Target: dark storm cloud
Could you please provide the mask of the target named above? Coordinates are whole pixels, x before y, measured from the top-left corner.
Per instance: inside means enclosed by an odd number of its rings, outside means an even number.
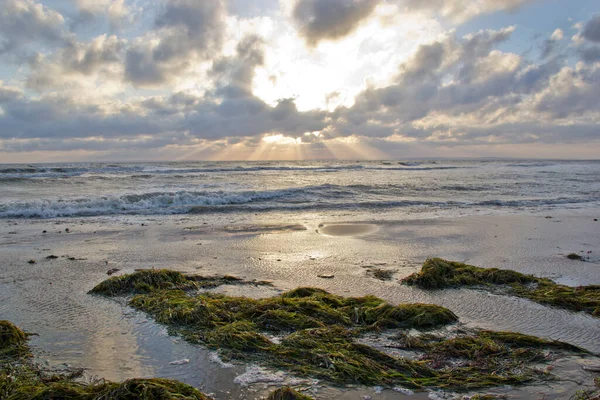
[[[190,66],[190,62],[196,59],[209,59],[215,56],[220,50],[223,40],[225,9],[222,1],[169,0],[157,16],[155,22],[155,30],[137,41],[127,51],[125,61],[125,79],[135,85],[147,86],[158,85],[169,82],[174,76]]]
[[[300,0],[295,3],[293,10],[292,16],[301,36],[304,38],[309,46],[315,46],[319,41],[327,39],[338,39],[347,35],[356,29],[362,21],[369,17],[380,0],[356,0],[352,1],[344,0]]]

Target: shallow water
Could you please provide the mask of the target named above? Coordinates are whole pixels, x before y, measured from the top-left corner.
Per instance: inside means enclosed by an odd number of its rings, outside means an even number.
[[[593,221],[594,212],[554,212],[549,220],[545,214],[473,217],[406,221],[375,218],[355,224],[350,219],[329,218],[322,214],[304,214],[292,219],[258,216],[249,224],[248,219],[235,217],[132,217],[128,220],[116,219],[5,220],[0,229],[0,255],[2,262],[0,277],[0,316],[40,335],[33,340],[39,359],[54,365],[65,363],[75,367],[87,367],[89,373],[113,380],[156,376],[176,378],[214,394],[217,399],[256,398],[263,394],[268,382],[244,387],[233,380],[247,370],[245,365],[223,368],[208,351],[168,336],[166,330],[118,301],[88,295],[87,291],[106,278],[107,269],[120,268],[120,273],[132,272],[135,268],[162,267],[203,274],[234,274],[248,279],[271,280],[280,291],[300,286],[317,286],[339,294],[355,296],[373,294],[392,302],[431,302],[450,308],[469,326],[498,330],[511,330],[569,342],[600,353],[600,320],[586,315],[550,308],[521,299],[496,295],[474,290],[451,290],[428,292],[400,285],[397,280],[417,270],[426,257],[438,256],[488,267],[495,266],[582,284],[599,284],[600,225]],[[571,393],[592,381],[592,376],[580,369],[581,360],[557,363],[556,370],[573,381],[509,391],[514,398],[532,398],[534,393],[545,393],[547,398],[564,398],[566,392]],[[320,398],[360,398],[364,395],[376,396],[372,387],[341,390],[307,382]],[[226,293],[257,296],[270,296],[277,292],[271,288],[225,287],[218,289]],[[374,279],[368,272],[372,267],[394,271],[394,280],[387,282]],[[588,262],[569,261],[564,255],[573,251],[592,251]],[[402,399],[405,395],[389,390],[374,398]],[[321,232],[328,226],[343,226],[342,235]],[[189,364],[171,366],[169,362],[189,358]],[[355,229],[357,235],[345,236],[347,229]],[[318,275],[334,275],[333,279],[321,279]],[[44,258],[52,254],[59,257],[53,260]],[[376,228],[363,231],[364,225]],[[412,398],[427,398],[422,394]]]

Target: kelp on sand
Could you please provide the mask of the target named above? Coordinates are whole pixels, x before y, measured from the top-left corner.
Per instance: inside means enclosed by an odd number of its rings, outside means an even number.
[[[421,271],[408,276],[401,281],[408,285],[413,285],[425,289],[440,289],[454,287],[471,287],[475,286],[490,290],[499,288],[504,289],[506,293],[531,300],[541,304],[549,305],[573,311],[581,311],[600,318],[600,285],[573,287],[558,284],[547,278],[540,278],[510,270],[505,270],[493,268],[481,268],[458,262],[450,261],[438,258],[427,259],[423,265]]]
[[[223,358],[257,362],[276,368],[285,369],[297,375],[318,378],[337,384],[398,385],[414,388],[432,387],[465,390],[483,387],[522,383],[540,376],[528,363],[519,368],[509,369],[500,374],[495,370],[477,371],[471,366],[461,366],[451,369],[436,366],[431,360],[415,360],[390,356],[370,346],[358,343],[355,339],[365,332],[387,329],[422,330],[442,327],[456,322],[457,318],[450,310],[431,304],[409,304],[391,305],[374,296],[354,298],[338,296],[316,288],[299,288],[270,298],[256,299],[182,290],[177,284],[167,289],[157,275],[151,279],[155,285],[132,297],[129,303],[134,308],[147,312],[159,322],[168,326],[172,334],[179,334],[190,342],[202,344],[209,348],[219,349]],[[136,276],[122,277],[126,282],[136,282]],[[168,279],[184,282],[170,275]],[[549,343],[537,343],[542,348]],[[99,293],[96,287],[91,293]]]
[[[0,321],[0,399],[7,400],[50,400],[54,399],[87,400],[210,400],[210,398],[191,386],[175,380],[158,378],[138,379],[131,379],[118,383],[101,380],[85,383],[78,379],[81,375],[81,371],[57,374],[53,371],[45,370],[31,361],[31,356],[27,342],[28,335],[9,321]],[[267,399],[276,400],[310,400],[312,399],[288,387],[283,387],[272,392]]]

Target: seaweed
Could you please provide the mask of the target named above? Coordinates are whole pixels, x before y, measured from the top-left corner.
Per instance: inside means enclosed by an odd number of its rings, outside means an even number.
[[[498,288],[504,289],[506,293],[531,300],[540,303],[578,312],[584,312],[600,318],[600,285],[573,287],[558,284],[547,278],[540,278],[510,270],[505,270],[493,268],[487,269],[473,266],[458,262],[449,261],[437,258],[426,260],[422,267],[421,271],[404,278],[402,282],[408,285],[413,285],[425,289],[440,289],[454,287],[477,286],[487,290]]]
[[[29,385],[20,386],[7,396],[7,400],[45,400],[58,399],[81,400],[98,400],[102,399],[127,400],[141,399],[148,400],[209,400],[209,398],[193,387],[174,380],[158,378],[149,378],[147,379],[130,379],[121,383],[103,382],[92,384],[86,384],[67,379],[61,379],[56,382],[47,383],[41,379],[33,382]]]
[[[12,358],[24,355],[28,353],[28,348],[26,343],[28,336],[25,332],[10,322],[5,320],[0,320],[0,360],[7,358]]]
[[[131,379],[121,383],[115,383],[102,380],[89,383],[84,383],[77,380],[81,372],[57,374],[43,369],[31,361],[29,349],[27,343],[28,335],[19,328],[7,321],[0,321],[0,390],[0,398],[8,400],[49,400],[56,399],[79,400],[132,400],[136,399],[153,400],[211,400],[193,387],[175,380],[157,378],[143,379]]]
[[[588,354],[585,350],[563,342],[548,340],[513,332],[498,332],[483,330],[463,333],[451,338],[435,335],[410,335],[402,334],[395,337],[399,348],[419,352],[418,360],[424,362],[426,366],[441,372],[453,372],[452,380],[459,379],[462,375],[466,387],[480,380],[499,383],[522,383],[533,380],[544,373],[530,366],[535,364],[546,362],[552,357],[557,357],[561,354]],[[549,354],[547,350],[554,350]]]
[[[373,277],[379,280],[386,281],[388,281],[392,279],[394,272],[395,271],[386,270],[377,268],[377,269],[370,270],[373,276]]]
[[[158,270],[154,269],[140,270],[132,274],[113,277],[95,286],[89,293],[110,296],[148,293],[155,290],[162,289],[179,289],[183,290],[202,289],[208,289],[228,284],[241,285],[271,286],[271,282],[261,281],[247,281],[237,277],[228,275],[213,277],[186,275],[180,272],[163,269]]]
[[[580,255],[576,253],[571,253],[566,256],[569,259],[573,260],[577,260],[582,261],[583,259],[584,258]]]
[[[467,338],[445,343],[446,349],[440,340],[424,341],[425,335],[412,339],[413,347],[432,357],[415,360],[391,356],[356,340],[362,333],[393,328],[426,330],[450,325],[457,321],[456,315],[446,308],[429,304],[408,304],[392,305],[374,296],[354,297],[342,297],[318,288],[298,288],[273,297],[258,299],[182,290],[176,288],[164,289],[159,287],[149,292],[135,295],[129,301],[130,305],[153,316],[157,322],[167,325],[171,334],[178,334],[193,343],[198,343],[212,349],[218,349],[223,358],[255,362],[277,369],[285,369],[299,376],[317,378],[337,384],[396,385],[417,389],[432,387],[462,390],[527,382],[541,376],[524,363],[543,361],[534,348],[555,348],[567,351],[579,351],[573,347],[523,335],[484,331],[476,338]],[[518,358],[520,368],[510,368],[499,370],[493,368],[481,369],[475,364],[467,364],[452,369],[443,359],[451,357],[495,358],[499,364],[516,358],[510,352],[522,349],[523,358]],[[494,274],[496,281],[507,279],[522,281],[520,276],[500,272]],[[507,350],[498,353],[499,348]]]
[[[157,289],[192,289],[197,288],[197,284],[193,281],[189,279],[183,274],[179,272],[164,269],[158,270],[151,269],[138,271],[133,274],[112,277],[94,287],[89,293],[111,296],[138,293],[148,293]]]
[[[289,387],[284,387],[277,389],[269,394],[266,400],[312,400],[312,398],[296,391]]]

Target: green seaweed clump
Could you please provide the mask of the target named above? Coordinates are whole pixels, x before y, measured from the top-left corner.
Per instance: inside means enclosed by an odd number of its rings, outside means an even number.
[[[563,342],[542,339],[537,337],[511,332],[497,332],[484,330],[464,333],[451,338],[428,334],[416,336],[411,336],[404,334],[397,337],[399,347],[408,350],[416,351],[421,354],[418,359],[430,367],[440,371],[453,371],[455,375],[464,376],[464,385],[469,386],[481,380],[488,381],[490,386],[513,383],[523,383],[531,380],[543,373],[530,367],[531,364],[548,362],[548,355],[546,350],[554,350],[553,357],[563,354],[571,353],[586,354],[585,350]]]
[[[438,258],[433,258],[425,261],[420,272],[410,275],[401,281],[407,284],[414,285],[426,289],[439,289],[451,287],[470,286],[504,285],[509,284],[528,284],[537,282],[538,278],[531,275],[526,275],[510,270],[502,270],[494,268],[488,269],[473,266],[458,262],[449,261]]]
[[[136,399],[151,400],[209,400],[209,398],[193,387],[174,380],[158,378],[140,379],[130,379],[120,383],[105,382],[94,384],[86,384],[74,381],[68,378],[55,377],[53,382],[46,382],[42,378],[32,383],[18,387],[8,396],[6,400],[35,400],[58,399],[97,400],[103,399],[120,400],[132,400]]]
[[[7,321],[0,321],[0,399],[13,400],[45,400],[60,399],[83,400],[132,400],[136,399],[151,400],[211,400],[193,387],[174,380],[156,378],[150,379],[131,379],[121,383],[102,381],[91,383],[85,383],[75,380],[80,376],[79,372],[64,374],[57,374],[51,371],[47,371],[32,362],[29,356],[29,348],[27,344],[28,335],[19,328]]]
[[[243,285],[270,286],[272,283],[265,281],[247,281],[237,277],[228,275],[223,276],[209,277],[190,275],[186,275],[180,272],[163,269],[160,270],[151,269],[147,270],[139,270],[132,274],[113,277],[95,286],[89,293],[110,296],[115,296],[131,294],[139,294],[148,293],[156,290],[175,289],[186,290],[215,288],[222,285]]]
[[[446,341],[439,339],[427,339],[426,335],[410,339],[413,348],[423,353],[423,357],[417,360],[391,356],[356,340],[366,332],[395,328],[424,330],[446,326],[457,321],[456,315],[446,308],[429,304],[408,304],[392,305],[374,296],[354,297],[342,297],[317,288],[299,288],[273,297],[257,299],[230,296],[214,293],[193,292],[173,288],[153,290],[133,296],[129,301],[130,305],[153,316],[157,322],[167,325],[170,333],[180,335],[188,341],[218,350],[225,359],[235,359],[262,364],[275,369],[284,369],[300,376],[322,379],[337,384],[396,385],[417,389],[432,387],[464,391],[478,388],[522,383],[540,377],[527,363],[541,361],[534,347],[555,348],[576,351],[580,350],[535,338],[500,332],[485,332],[476,337],[463,337]],[[463,360],[457,367],[449,361],[456,358]],[[498,269],[497,281],[508,275]]]
[[[386,281],[388,281],[392,279],[394,272],[395,271],[386,270],[378,268],[376,269],[371,270],[373,277],[379,280]]]
[[[27,338],[27,334],[10,322],[5,320],[0,320],[0,361],[5,358],[9,358],[23,355],[28,353],[28,349],[26,345]]]
[[[134,272],[134,274],[112,277],[94,287],[90,293],[108,296],[114,296],[137,293],[148,293],[154,290],[163,289],[180,289],[185,290],[197,288],[197,284],[180,272],[163,269],[160,270],[151,269]]]
[[[277,389],[269,394],[266,400],[313,400],[312,398],[296,391],[289,387],[284,387]]]
[[[541,304],[545,304],[573,311],[581,311],[600,318],[600,285],[573,287],[558,284],[547,278],[540,278],[510,270],[503,270],[494,268],[488,269],[473,266],[458,262],[449,261],[437,258],[433,258],[426,261],[423,265],[421,271],[404,278],[402,282],[408,285],[414,285],[424,289],[439,289],[452,287],[476,286],[489,290],[500,288],[504,289],[506,293],[531,300]]]
[[[213,349],[219,349],[225,358],[261,362],[275,368],[284,368],[303,376],[317,377],[336,383],[354,383],[371,384],[405,382],[413,387],[421,387],[412,380],[420,375],[429,376],[432,372],[404,360],[395,359],[370,347],[358,344],[353,340],[362,331],[382,329],[388,327],[427,328],[445,325],[456,321],[456,315],[440,306],[421,304],[392,306],[373,296],[358,298],[346,298],[328,293],[319,289],[301,288],[272,298],[254,299],[207,293],[192,296],[181,290],[167,290],[134,296],[130,301],[130,305],[152,315],[159,322],[167,325],[172,333],[180,334],[190,342],[199,343]],[[280,342],[276,343],[269,339],[265,332],[281,336]]]

